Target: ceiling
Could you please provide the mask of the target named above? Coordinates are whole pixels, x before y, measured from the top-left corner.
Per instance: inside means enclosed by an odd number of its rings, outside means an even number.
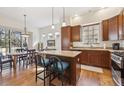
[[[26,14],[27,16],[27,24],[34,27],[40,28],[46,26],[51,25],[52,17],[51,18],[52,13],[51,15],[52,8],[50,7],[1,7],[0,10],[0,15],[15,21],[20,23],[23,24],[24,19],[23,15]],[[96,11],[100,9],[99,7],[66,7],[65,10],[65,14],[67,18],[72,17],[76,14],[78,15],[82,15],[90,11]],[[62,14],[63,8],[61,7],[54,7],[54,24],[58,23],[59,21],[60,23],[60,19],[62,19],[63,12]]]

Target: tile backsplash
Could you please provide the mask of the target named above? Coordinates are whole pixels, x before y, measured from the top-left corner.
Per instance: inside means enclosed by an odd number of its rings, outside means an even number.
[[[101,41],[101,43],[97,44],[92,44],[92,47],[104,47],[102,48],[107,47],[105,48],[109,47],[112,47],[112,43],[120,43],[120,47],[123,47],[124,49],[124,40],[119,40],[115,41]],[[91,44],[85,44],[82,42],[73,42],[73,47],[91,47]]]

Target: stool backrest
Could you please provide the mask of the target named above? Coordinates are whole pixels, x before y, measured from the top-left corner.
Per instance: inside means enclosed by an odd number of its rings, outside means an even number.
[[[45,61],[43,56],[38,54],[36,56],[35,54],[36,60],[36,65],[42,66],[45,67]]]
[[[63,67],[61,59],[55,56],[51,56],[49,59],[50,63],[54,65],[52,65],[54,69],[54,70],[59,71],[61,68],[61,71],[63,71]],[[58,67],[59,66],[61,67]]]

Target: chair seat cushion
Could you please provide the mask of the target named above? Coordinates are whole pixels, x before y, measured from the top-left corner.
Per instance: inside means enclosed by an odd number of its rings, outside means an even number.
[[[61,73],[63,73],[63,71],[64,71],[69,67],[69,63],[67,62],[61,61],[62,65],[61,67],[61,65],[58,61],[57,66],[58,67],[52,66],[54,68],[52,69]],[[62,71],[62,67],[63,65],[63,69]]]

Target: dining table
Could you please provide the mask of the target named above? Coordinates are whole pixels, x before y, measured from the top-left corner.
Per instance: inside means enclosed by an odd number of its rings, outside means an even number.
[[[68,75],[69,73],[69,79],[70,85],[72,85],[76,86],[78,80],[79,80],[81,69],[80,59],[81,55],[80,57],[81,53],[80,51],[72,51],[58,50],[49,50],[51,51],[47,50],[49,51],[38,51],[36,52],[40,55],[45,55],[47,57],[52,56],[56,56],[60,58],[60,59],[69,63],[70,65],[70,69]]]
[[[17,59],[18,57],[23,55],[27,55],[27,52],[13,52],[15,53],[10,53],[7,55],[11,55],[13,59],[13,67],[15,71],[17,67],[16,68]]]

